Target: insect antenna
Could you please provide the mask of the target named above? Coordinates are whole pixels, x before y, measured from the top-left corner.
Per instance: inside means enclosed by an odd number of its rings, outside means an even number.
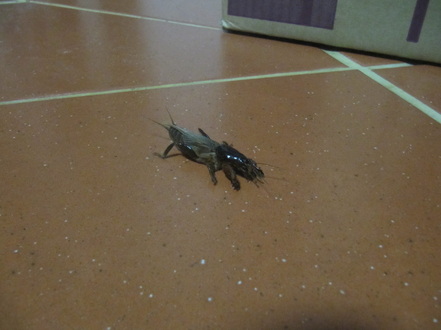
[[[281,167],[266,163],[260,162],[258,162],[255,164],[268,166],[274,168],[281,169]]]
[[[288,182],[288,180],[286,178],[282,177],[277,177],[265,175],[265,179],[279,180],[282,181]]]
[[[165,124],[159,122],[155,120],[148,118],[148,119],[157,124],[163,127],[168,130],[169,128],[169,126]]]
[[[288,182],[288,180],[287,179],[283,177],[279,177],[269,176],[265,174],[265,179],[271,179],[283,181]],[[259,165],[264,165],[273,168],[279,169],[280,170],[284,168],[277,166],[266,163],[256,163]]]
[[[164,124],[152,119],[148,118],[148,119],[157,124],[163,127],[168,130],[171,126],[172,125],[166,124]],[[172,124],[173,125],[177,126],[176,125],[172,117],[170,112],[169,113],[168,109],[166,110],[168,114]]]
[[[167,108],[167,112],[173,125],[176,125],[171,115],[171,114]]]
[[[265,174],[265,177],[260,179],[260,182],[258,182],[262,184],[259,184],[255,182],[256,186],[264,190],[268,198],[271,198],[278,199],[278,198],[274,192],[273,190],[274,190],[271,184],[270,185],[266,179],[280,180],[282,181],[289,182],[286,178],[282,177],[283,178],[278,177],[266,176]],[[266,183],[264,184],[261,183]]]
[[[269,198],[274,199],[276,196],[273,190],[274,190],[272,186],[271,188],[271,185],[261,185],[261,190],[262,188],[265,193],[267,198]],[[266,184],[266,181],[265,182]]]

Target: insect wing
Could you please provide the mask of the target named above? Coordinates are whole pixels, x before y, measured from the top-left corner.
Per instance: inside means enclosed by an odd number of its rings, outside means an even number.
[[[196,155],[200,155],[213,152],[218,145],[218,143],[204,136],[190,132],[184,135],[179,143],[188,148],[190,148],[194,151]]]
[[[176,148],[180,151],[183,155],[191,160],[201,163],[206,164],[208,159],[212,159],[215,155],[214,150],[219,144],[207,137],[193,132],[175,125],[169,130],[170,136],[175,143]]]

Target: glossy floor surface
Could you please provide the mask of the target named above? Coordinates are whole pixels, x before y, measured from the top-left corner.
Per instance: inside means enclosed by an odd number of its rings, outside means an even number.
[[[0,248],[0,329],[433,329],[441,327],[441,95],[441,67],[432,65],[410,64],[386,58],[325,50],[305,45],[227,33],[220,28],[221,2],[213,0],[92,1],[0,1]],[[260,163],[267,179],[259,187],[241,178],[242,189],[235,192],[222,172],[217,172],[218,184],[213,186],[206,167],[179,156],[163,160],[153,154],[164,150],[170,143],[166,130],[149,119],[169,124],[168,110],[177,124],[192,130],[203,129],[215,140],[228,142],[243,153]]]

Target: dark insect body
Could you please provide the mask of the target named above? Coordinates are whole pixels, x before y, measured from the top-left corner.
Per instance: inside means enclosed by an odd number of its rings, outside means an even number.
[[[213,184],[217,184],[215,172],[222,170],[230,181],[235,190],[240,190],[240,183],[236,175],[243,176],[246,180],[251,181],[257,185],[263,183],[264,175],[263,171],[257,166],[256,162],[241,153],[226,142],[219,143],[211,139],[202,129],[198,129],[200,134],[198,134],[176,125],[170,115],[172,124],[164,124],[154,121],[156,123],[166,128],[172,141],[173,141],[165,150],[163,154],[155,153],[158,157],[165,158],[171,157],[167,155],[174,146],[188,159],[207,166]]]

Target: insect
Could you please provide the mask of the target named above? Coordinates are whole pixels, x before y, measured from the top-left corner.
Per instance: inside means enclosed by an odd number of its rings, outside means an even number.
[[[165,150],[162,154],[156,153],[154,154],[164,159],[170,157],[168,154],[174,146],[188,159],[207,166],[213,185],[217,184],[215,172],[222,170],[231,183],[235,190],[240,190],[240,183],[237,177],[238,175],[256,184],[263,183],[264,175],[263,171],[258,167],[255,161],[245,156],[226,142],[219,143],[211,139],[202,129],[198,128],[199,134],[193,132],[185,128],[177,126],[169,113],[171,124],[164,124],[154,121],[156,123],[167,129],[172,142]]]

